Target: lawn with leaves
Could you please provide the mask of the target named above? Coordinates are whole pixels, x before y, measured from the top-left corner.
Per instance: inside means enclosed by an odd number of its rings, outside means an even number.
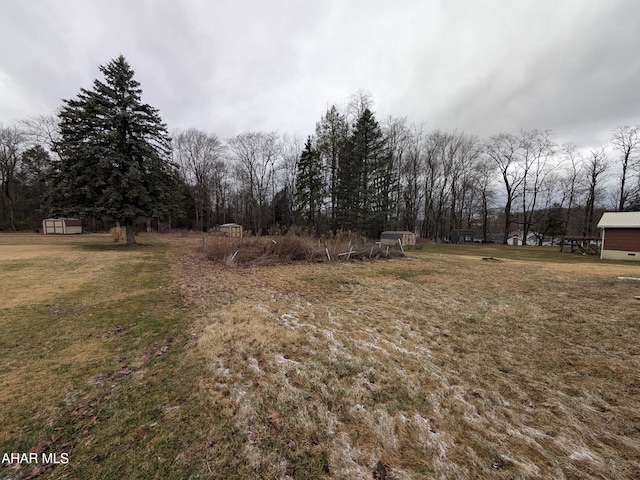
[[[3,365],[0,416],[3,451],[28,451],[34,447],[70,452],[69,463],[49,468],[42,475],[54,478],[390,478],[394,479],[539,478],[640,478],[640,324],[640,282],[617,277],[640,277],[640,266],[530,248],[430,246],[390,260],[235,267],[208,260],[196,236],[145,237],[146,246],[129,249],[82,238],[41,249],[52,253],[26,254],[24,241],[0,252],[1,295],[12,303],[1,309]],[[61,248],[76,276],[48,275]],[[2,469],[2,475],[17,479],[26,469]],[[1,256],[6,251],[15,251],[14,259]],[[8,245],[1,235],[0,249]]]
[[[1,478],[181,478],[203,465],[192,461],[203,455],[204,444],[196,419],[200,410],[197,395],[192,386],[201,375],[199,362],[190,363],[183,354],[189,324],[180,305],[180,295],[172,290],[166,258],[168,245],[150,237],[141,237],[137,248],[113,243],[109,235],[86,235],[66,237],[2,234],[0,238],[0,361],[3,367],[0,373],[0,455],[15,453],[35,453],[37,462],[3,463],[0,470]],[[46,464],[43,454],[48,461],[54,453],[59,463],[66,457],[66,463]]]

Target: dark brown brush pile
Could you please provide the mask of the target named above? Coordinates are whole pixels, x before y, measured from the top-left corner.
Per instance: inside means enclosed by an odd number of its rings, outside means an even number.
[[[205,237],[203,248],[207,258],[212,261],[223,262],[230,266],[237,265],[249,265],[260,266],[302,262],[321,262],[363,260],[400,257],[404,255],[398,247],[382,248],[377,244],[358,241],[356,246],[351,240],[340,242],[320,240],[308,237],[288,236],[258,237],[248,237],[241,239],[232,239],[221,237]]]

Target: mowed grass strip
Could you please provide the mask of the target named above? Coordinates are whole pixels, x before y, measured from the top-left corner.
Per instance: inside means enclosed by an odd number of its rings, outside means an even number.
[[[2,465],[2,478],[23,478],[42,473],[49,478],[180,478],[205,467],[205,462],[193,462],[205,449],[197,420],[200,408],[197,390],[201,363],[184,353],[190,327],[178,293],[172,289],[166,257],[169,245],[150,236],[142,236],[137,240],[143,244],[133,248],[113,243],[108,235],[87,235],[66,237],[2,234],[0,240],[0,364],[0,454],[35,452],[68,456],[68,463],[46,466],[41,464]]]
[[[374,472],[389,471],[392,479],[473,478],[596,478],[627,479],[640,477],[639,312],[640,283],[618,280],[618,276],[640,277],[639,265],[567,258],[557,262],[555,251],[537,252],[530,261],[521,250],[517,259],[508,259],[512,252],[503,247],[490,250],[499,263],[482,260],[487,253],[458,255],[456,249],[420,250],[401,260],[324,265],[294,265],[259,268],[228,268],[194,259],[184,270],[184,292],[201,311],[202,330],[196,348],[209,363],[210,377],[203,387],[209,394],[208,464],[216,478],[372,478]]]

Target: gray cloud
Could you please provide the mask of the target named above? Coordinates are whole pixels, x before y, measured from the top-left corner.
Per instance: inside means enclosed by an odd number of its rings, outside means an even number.
[[[282,133],[310,134],[329,103],[344,103],[350,94],[364,87],[373,94],[379,119],[387,115],[408,116],[411,121],[427,123],[428,128],[455,129],[484,136],[499,132],[533,128],[553,128],[558,139],[588,146],[606,142],[612,128],[620,124],[640,123],[640,60],[635,50],[640,42],[640,3],[634,0],[602,2],[597,0],[449,1],[330,1],[326,2],[274,1],[150,1],[42,0],[37,2],[0,1],[0,122],[7,124],[25,116],[53,112],[64,98],[71,98],[100,75],[96,67],[121,53],[130,61],[143,88],[143,100],[157,107],[170,128],[198,127],[227,137],[249,130],[277,130]]]

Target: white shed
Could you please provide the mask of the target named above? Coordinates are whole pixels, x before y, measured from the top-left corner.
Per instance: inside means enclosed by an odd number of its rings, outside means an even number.
[[[72,218],[52,218],[43,220],[43,234],[82,234],[82,223],[80,219]]]

